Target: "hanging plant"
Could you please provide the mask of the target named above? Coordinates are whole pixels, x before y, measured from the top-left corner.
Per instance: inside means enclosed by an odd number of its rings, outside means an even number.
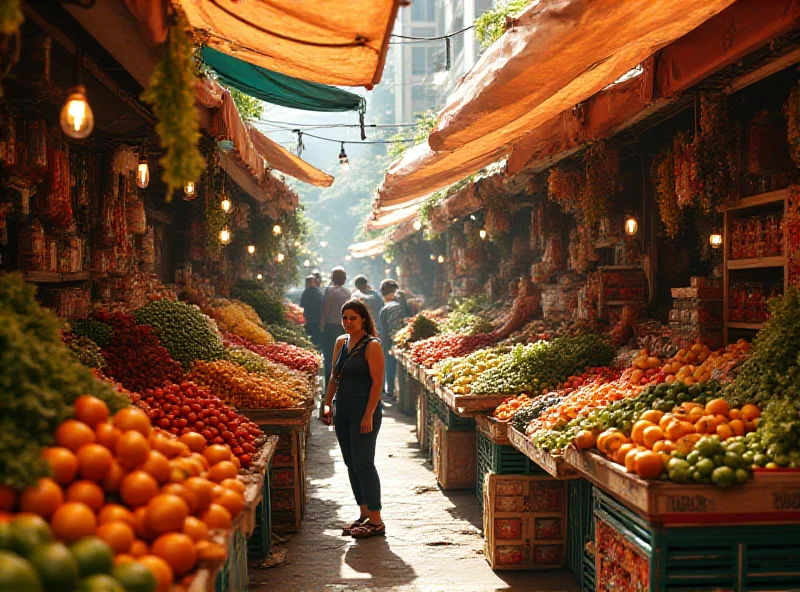
[[[674,152],[669,148],[660,164],[654,163],[652,174],[653,181],[656,187],[656,200],[659,210],[660,217],[665,229],[665,233],[669,238],[674,239],[678,233],[680,218],[680,210],[678,204],[678,199],[675,190],[675,177]]]
[[[788,99],[784,107],[784,111],[787,122],[788,141],[790,149],[791,156],[795,163],[800,166],[800,82],[791,91]]]
[[[569,171],[559,167],[555,167],[550,170],[547,183],[547,194],[549,199],[556,204],[566,213],[571,213],[576,211],[579,207],[582,194],[584,190],[584,180],[582,175],[575,171]]]
[[[24,21],[24,18],[21,7],[21,0],[0,0],[0,34],[9,35],[15,34]]]
[[[608,213],[611,202],[616,192],[619,181],[619,153],[608,141],[604,140],[591,144],[587,150],[585,162],[586,170],[586,182],[585,189],[582,195],[582,207],[584,219],[587,225],[592,226]]]
[[[682,209],[691,206],[694,200],[695,192],[692,182],[692,170],[694,162],[694,146],[692,138],[685,132],[679,132],[675,138],[673,144],[673,156],[675,192],[678,207]]]
[[[738,164],[736,156],[736,146],[738,146],[738,126],[729,122],[725,95],[721,93],[702,93],[701,98],[700,131],[695,135],[693,150],[694,155],[693,182],[696,188],[700,205],[707,214],[731,198],[734,186],[734,181],[738,173]]]
[[[166,199],[170,202],[173,191],[189,182],[196,182],[203,171],[205,163],[198,147],[200,137],[199,124],[195,107],[195,87],[196,77],[192,51],[192,42],[188,32],[189,27],[184,14],[178,11],[170,27],[166,47],[160,60],[155,66],[148,89],[142,94],[142,100],[151,105],[158,122],[156,128],[161,144],[166,153],[159,161],[163,168],[163,178],[167,185]]]

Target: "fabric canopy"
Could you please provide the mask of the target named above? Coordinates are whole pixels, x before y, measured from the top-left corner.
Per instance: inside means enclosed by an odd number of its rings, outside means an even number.
[[[356,259],[374,256],[383,253],[387,241],[385,237],[379,237],[379,238],[359,243],[351,244],[348,249],[352,257]]]
[[[405,208],[392,210],[375,214],[367,221],[366,228],[369,230],[377,230],[390,227],[415,218],[418,214],[424,200],[417,200],[411,205]]]
[[[333,182],[334,178],[306,162],[267,137],[253,126],[249,125],[250,136],[256,149],[266,161],[269,167],[278,170],[299,180],[320,187],[329,187]]]
[[[389,39],[400,0],[316,0],[306,2],[275,0],[179,0],[190,24],[201,31],[207,44],[225,53],[270,70],[308,81],[345,86],[363,86],[370,89],[381,80]]]
[[[363,97],[334,87],[302,80],[271,71],[223,53],[204,45],[201,51],[202,58],[217,74],[221,82],[260,100],[290,108],[313,111],[331,112],[352,111],[364,111],[366,102]]]
[[[473,69],[462,78],[438,118],[437,125],[427,143],[408,151],[401,161],[394,163],[387,174],[381,192],[381,205],[396,204],[455,182],[506,154],[512,145],[529,132],[606,87],[665,45],[687,33],[734,2],[729,0],[540,0],[529,7],[500,39],[486,51]]]

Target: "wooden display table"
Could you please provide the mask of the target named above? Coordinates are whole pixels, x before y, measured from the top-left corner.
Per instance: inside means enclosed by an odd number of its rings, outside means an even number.
[[[508,435],[511,445],[519,450],[553,477],[557,479],[572,479],[580,477],[578,471],[567,463],[563,455],[555,455],[536,447],[532,444],[531,440],[511,426],[508,426]]]
[[[301,406],[281,409],[239,409],[239,412],[244,415],[253,422],[260,426],[302,426],[306,425],[314,409],[315,402],[312,397]]]
[[[437,386],[436,392],[439,396],[457,415],[467,417],[473,417],[477,414],[493,411],[509,397],[509,395],[486,395],[456,394],[449,387],[443,386]]]
[[[508,437],[508,432],[509,422],[500,420],[489,415],[477,414],[475,417],[477,429],[494,443],[498,445],[510,445],[510,441]]]

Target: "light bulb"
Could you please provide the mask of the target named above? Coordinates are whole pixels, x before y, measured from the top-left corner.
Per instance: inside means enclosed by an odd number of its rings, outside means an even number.
[[[346,173],[347,172],[350,170],[350,165],[349,160],[344,161],[346,162],[341,163],[341,171]]]
[[[438,260],[439,263],[444,263],[445,259],[443,255],[439,255],[437,260]]]
[[[301,246],[301,242],[299,241],[295,241],[294,243],[294,247],[296,248],[300,248]]]
[[[430,260],[433,261],[436,259],[435,255],[433,254],[430,255]]]
[[[709,242],[712,248],[716,249],[720,247],[723,242],[723,238],[721,234],[717,232],[713,232],[709,237]]]
[[[628,215],[625,221],[625,233],[629,236],[634,236],[638,231],[638,221],[634,216]]]
[[[256,277],[258,280],[262,280],[263,279],[263,275],[260,273],[258,273]]]
[[[226,245],[230,243],[231,239],[231,234],[228,228],[226,227],[221,230],[219,235],[220,241],[223,245]]]
[[[341,145],[341,150],[339,156],[339,162],[342,172],[348,172],[350,167],[349,159],[345,151],[344,144],[343,142]]]
[[[253,254],[255,253],[255,249],[256,250],[254,245],[249,245],[247,248],[248,253],[252,255]]]
[[[92,133],[94,126],[94,118],[92,110],[87,101],[85,87],[79,85],[71,88],[68,96],[60,112],[60,122],[63,132],[68,136],[75,139],[84,139]]]
[[[415,220],[413,224],[413,226],[414,230],[418,231],[422,228],[422,224],[421,221],[417,220]]]
[[[487,236],[487,232],[484,228],[479,231],[479,235],[481,239],[485,239]]]
[[[282,230],[280,225],[277,224],[273,227],[272,231],[275,236],[277,236],[281,234]]]
[[[232,202],[226,197],[221,201],[221,209],[225,212],[229,212],[232,206]]]
[[[309,268],[311,264],[310,260],[306,259],[305,261],[304,259],[303,266],[305,268]]]
[[[277,256],[277,261],[280,263],[284,261],[285,257],[286,256],[282,253],[279,253]]]
[[[184,188],[184,192],[187,197],[191,197],[196,195],[196,190],[195,183],[190,181],[191,182],[187,182]]]
[[[322,241],[321,240],[320,245],[322,248],[326,248],[328,246],[328,242],[326,241]]]
[[[138,187],[143,189],[148,187],[150,178],[149,167],[148,162],[140,162],[137,167],[136,182]]]

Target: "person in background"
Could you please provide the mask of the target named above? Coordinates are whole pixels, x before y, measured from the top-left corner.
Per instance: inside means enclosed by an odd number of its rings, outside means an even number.
[[[396,281],[388,279],[381,282],[380,291],[385,304],[379,315],[379,332],[385,359],[385,391],[390,397],[394,397],[396,372],[396,359],[390,353],[393,343],[393,336],[402,326],[406,315],[404,307],[400,301],[396,299],[399,287]]]
[[[369,306],[371,312],[374,319],[379,319],[380,310],[383,308],[383,298],[369,283],[365,276],[361,275],[355,278],[354,283],[356,290],[352,295],[352,298],[360,300]]]
[[[317,278],[310,274],[305,280],[305,288],[301,296],[300,303],[305,320],[305,332],[315,346],[321,346],[321,332],[319,328],[322,311],[322,293],[317,284]]]
[[[332,284],[325,289],[322,305],[322,312],[318,327],[322,333],[322,344],[326,386],[331,374],[333,356],[337,338],[344,333],[341,321],[342,306],[351,298],[351,292],[344,285],[346,281],[346,271],[341,267],[334,267],[331,277]]]
[[[322,274],[318,271],[316,271],[312,273],[313,276],[316,280],[316,287],[320,289],[321,289],[322,285]]]

